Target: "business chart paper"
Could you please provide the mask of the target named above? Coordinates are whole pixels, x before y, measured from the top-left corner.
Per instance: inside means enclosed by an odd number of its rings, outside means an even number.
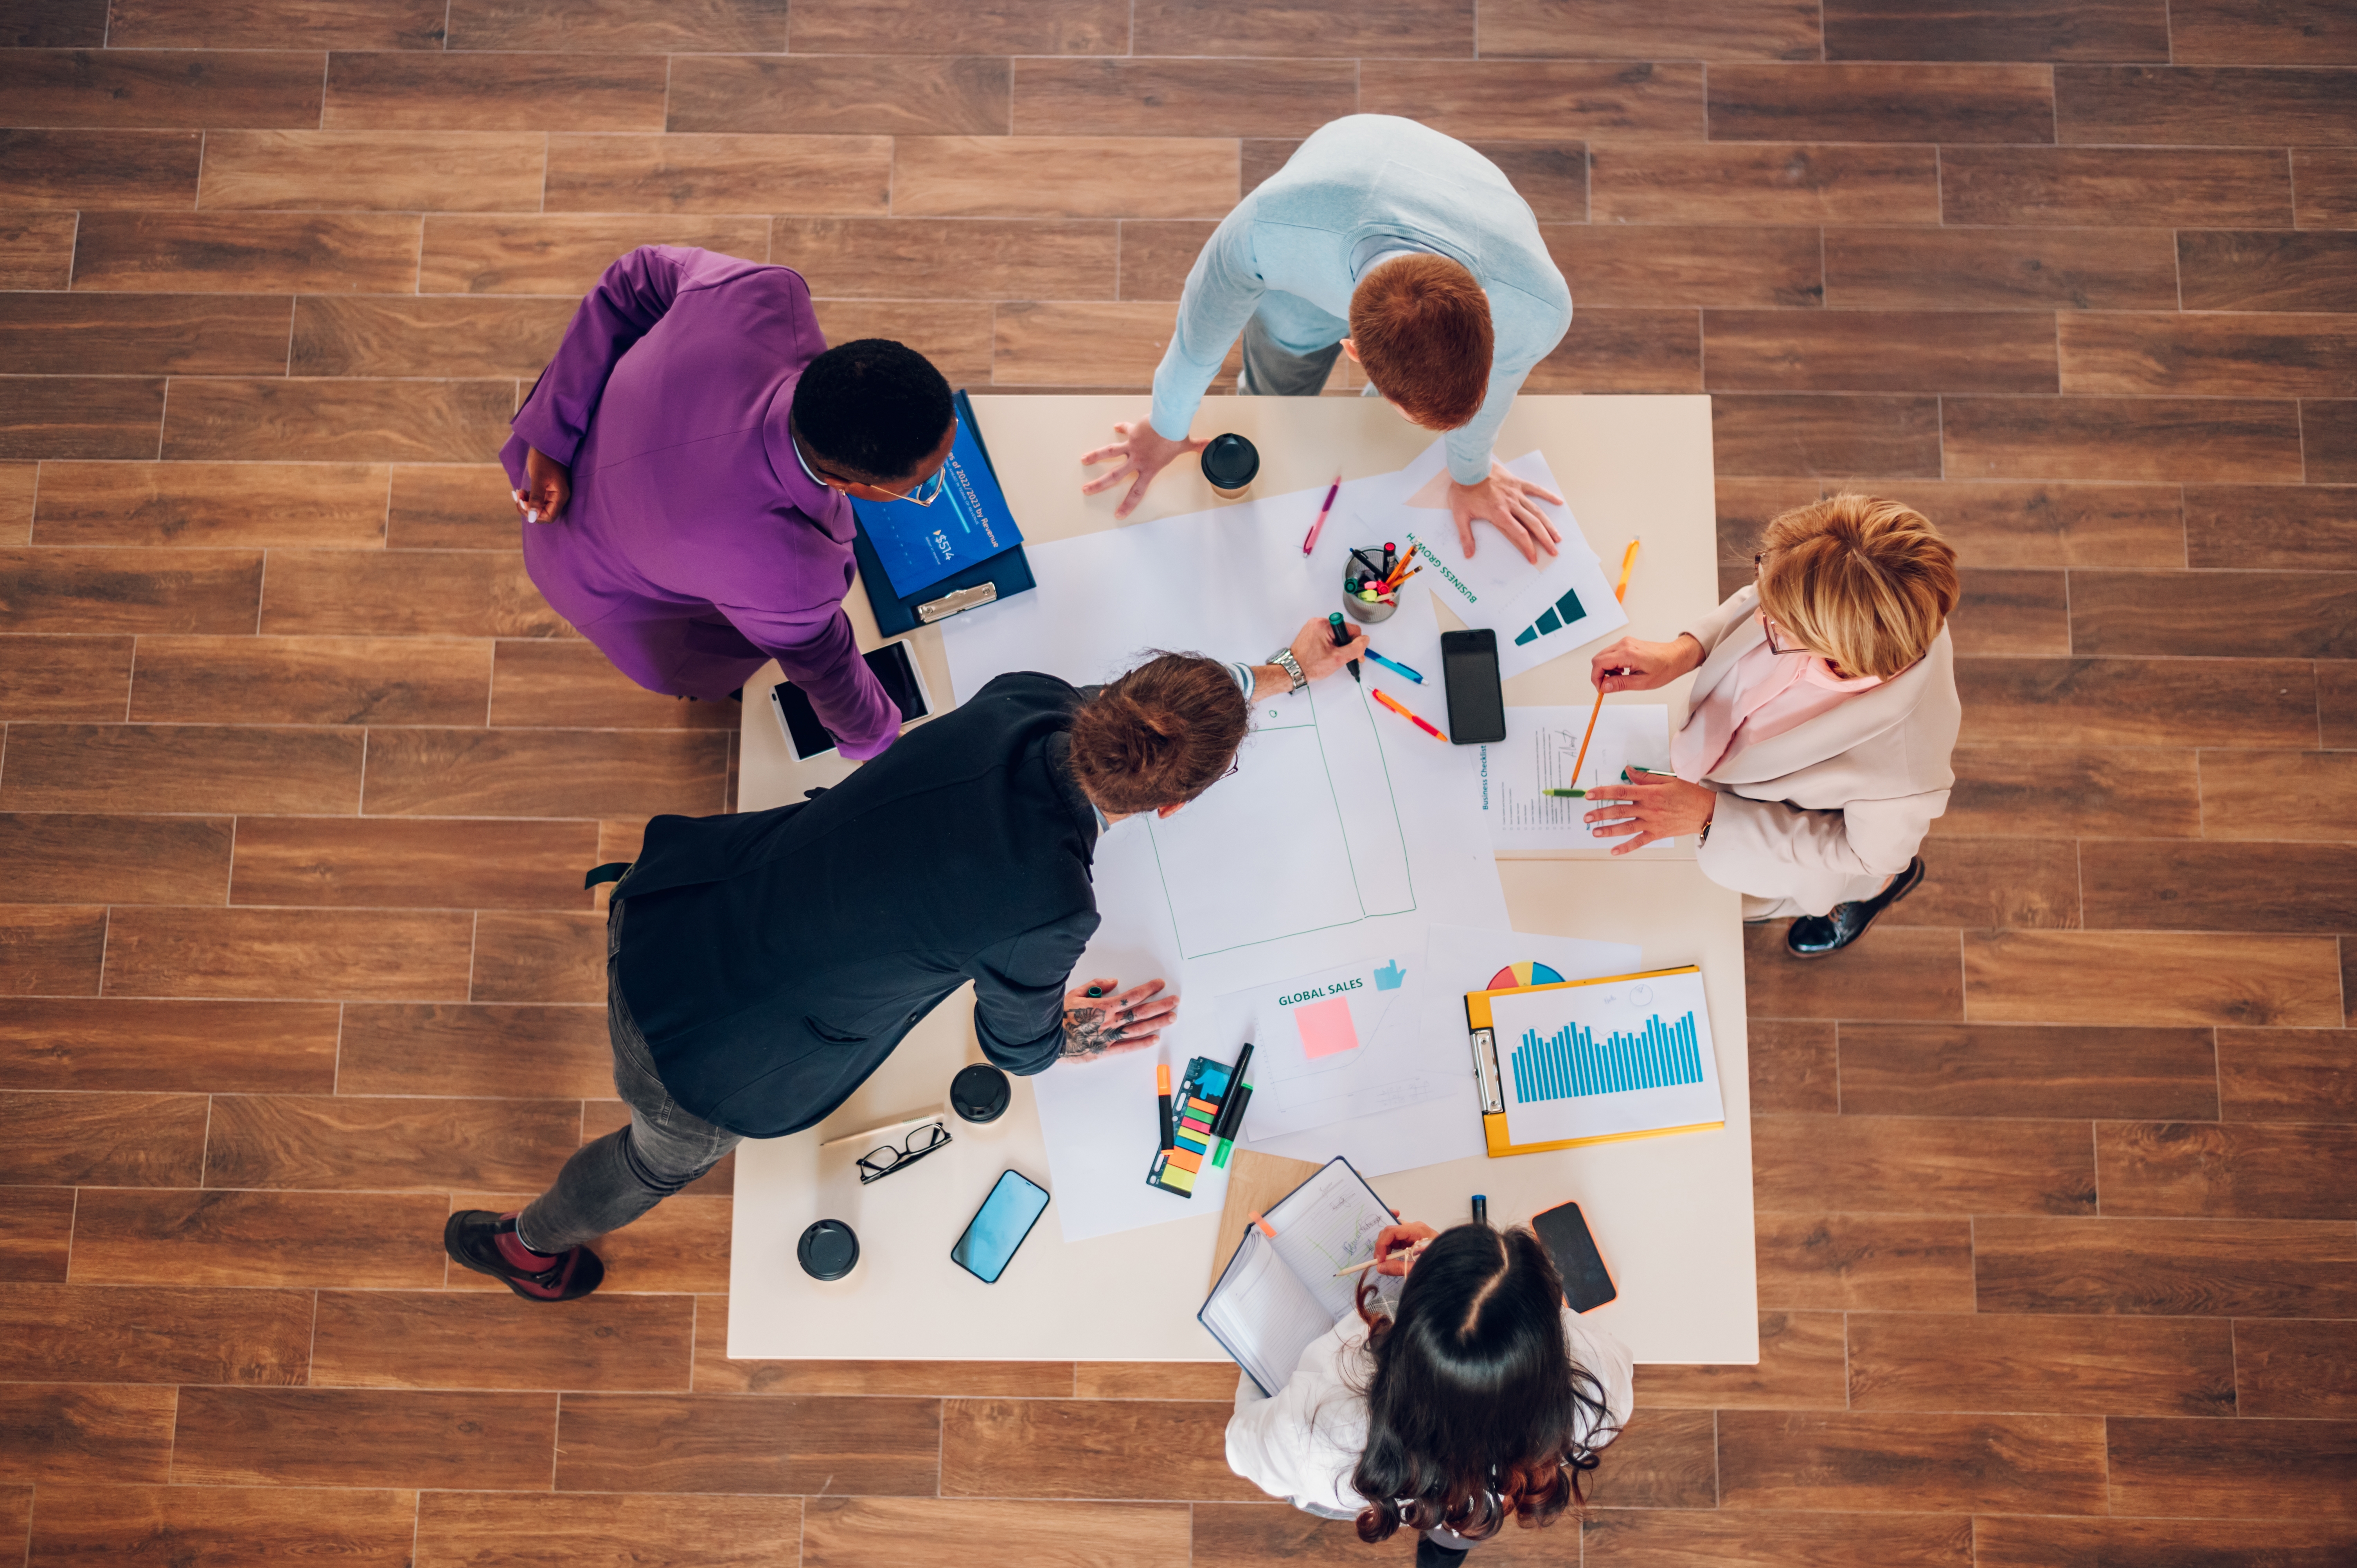
[[[1724,1114],[1705,993],[1699,971],[1626,979],[1492,997],[1490,1004],[1510,1143],[1518,1145],[1620,1136],[1724,1123]]]
[[[1625,839],[1598,837],[1585,819],[1588,812],[1616,802],[1548,796],[1546,789],[1590,788],[1620,782],[1623,768],[1638,767],[1666,772],[1669,766],[1668,707],[1652,704],[1605,705],[1579,772],[1573,772],[1593,709],[1583,706],[1508,706],[1505,741],[1481,746],[1477,764],[1482,809],[1493,846],[1500,851],[1611,847]],[[1673,847],[1675,839],[1663,839],[1637,853],[1653,853]]]
[[[1451,608],[1469,627],[1491,628],[1496,633],[1501,679],[1510,678],[1582,648],[1626,627],[1629,622],[1596,552],[1569,508],[1534,499],[1533,503],[1561,532],[1558,554],[1530,562],[1491,525],[1476,522],[1474,554],[1465,555],[1445,500],[1448,478],[1442,443],[1437,442],[1401,473],[1398,498],[1388,516],[1414,536],[1422,571],[1412,582]],[[1534,450],[1502,465],[1509,472],[1557,494],[1563,493],[1542,453]]]

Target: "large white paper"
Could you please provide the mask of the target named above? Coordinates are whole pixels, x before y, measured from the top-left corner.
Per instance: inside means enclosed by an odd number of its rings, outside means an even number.
[[[1592,643],[1629,624],[1598,554],[1568,507],[1536,499],[1533,503],[1561,531],[1560,553],[1531,563],[1495,529],[1477,522],[1474,554],[1465,556],[1444,500],[1448,479],[1442,444],[1437,442],[1401,473],[1392,510],[1370,514],[1412,533],[1423,569],[1412,582],[1451,608],[1469,627],[1491,628],[1497,634],[1501,678],[1510,678]],[[1543,454],[1534,450],[1503,465],[1512,474],[1562,494]]]
[[[1723,1123],[1724,1114],[1706,998],[1699,972],[1526,993],[1492,999],[1491,1007],[1509,1138],[1517,1144],[1611,1136]]]
[[[1092,875],[1102,922],[1080,972],[1170,982],[1183,1001],[1158,1049],[1055,1067],[1034,1081],[1057,1196],[1053,1212],[1069,1241],[1217,1209],[1226,1175],[1207,1165],[1191,1200],[1145,1185],[1157,1140],[1153,1073],[1157,1057],[1179,1070],[1193,1054],[1230,1062],[1249,1035],[1221,1016],[1218,997],[1273,980],[1376,954],[1419,959],[1430,922],[1503,926],[1504,898],[1480,815],[1473,750],[1434,739],[1370,700],[1378,688],[1445,727],[1434,693],[1363,661],[1361,683],[1339,671],[1305,693],[1256,703],[1237,771],[1171,819],[1128,819],[1100,839]],[[1342,521],[1395,489],[1395,475],[1348,482],[1314,555],[1304,559],[1298,545],[1325,495],[1321,488],[1028,547],[1039,589],[942,622],[946,654],[960,701],[1006,671],[1039,670],[1082,684],[1113,677],[1159,648],[1257,660],[1338,607],[1347,550],[1370,541]],[[1300,1133],[1301,1151],[1276,1140],[1276,1151],[1320,1160],[1342,1152],[1370,1174],[1405,1166],[1362,1156],[1399,1144],[1394,1127],[1423,1108],[1412,1106]],[[1427,602],[1416,598],[1373,631],[1373,645],[1414,669],[1438,670],[1438,629]]]
[[[1578,754],[1593,709],[1571,706],[1508,706],[1506,741],[1479,747],[1479,788],[1492,844],[1499,851],[1611,847],[1627,840],[1596,837],[1584,819],[1589,811],[1613,804],[1545,795],[1546,789],[1591,788],[1619,781],[1626,766],[1668,771],[1669,733],[1666,705],[1607,705],[1598,718],[1583,763]],[[1676,840],[1663,838],[1638,854],[1667,850]]]

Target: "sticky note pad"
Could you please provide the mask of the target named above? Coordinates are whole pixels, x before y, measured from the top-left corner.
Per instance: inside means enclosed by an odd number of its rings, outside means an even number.
[[[1201,1154],[1178,1148],[1168,1153],[1166,1157],[1166,1165],[1190,1172],[1200,1169],[1202,1157]]]
[[[1174,1141],[1174,1146],[1180,1149],[1189,1150],[1199,1154],[1208,1150],[1209,1143],[1207,1138],[1198,1138],[1181,1133]]]
[[[1172,1167],[1165,1170],[1159,1178],[1162,1184],[1174,1189],[1191,1195],[1196,1180],[1195,1173],[1181,1168]]]
[[[1297,1006],[1291,1011],[1302,1041],[1305,1057],[1314,1059],[1358,1048],[1359,1044],[1347,997],[1334,997]]]
[[[1216,1116],[1218,1106],[1215,1102],[1208,1101],[1199,1098],[1190,1097],[1184,1107],[1185,1111],[1200,1112],[1207,1118]]]

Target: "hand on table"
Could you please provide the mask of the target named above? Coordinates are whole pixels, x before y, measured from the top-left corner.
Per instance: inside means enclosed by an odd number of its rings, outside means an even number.
[[[1116,459],[1120,461],[1113,472],[1083,481],[1082,494],[1094,495],[1134,477],[1134,482],[1114,510],[1116,519],[1125,518],[1138,506],[1153,478],[1176,457],[1202,450],[1208,439],[1170,440],[1160,435],[1146,419],[1114,425],[1118,441],[1085,453],[1081,460],[1084,467]]]
[[[1690,634],[1682,633],[1671,642],[1653,642],[1633,638],[1622,638],[1591,657],[1591,682],[1600,693],[1656,689],[1699,667],[1704,656],[1700,642]]]
[[[1375,1239],[1374,1254],[1379,1261],[1373,1273],[1404,1277],[1424,1248],[1437,1234],[1432,1227],[1417,1222],[1407,1222],[1382,1229]]]
[[[1494,463],[1490,476],[1479,484],[1468,487],[1451,480],[1447,490],[1447,504],[1455,522],[1463,553],[1469,559],[1475,553],[1472,521],[1477,519],[1488,520],[1526,560],[1535,564],[1542,550],[1550,555],[1558,554],[1559,532],[1530,499],[1535,497],[1559,506],[1562,497],[1521,478]]]
[[[526,485],[511,492],[520,514],[528,521],[541,523],[556,521],[570,498],[570,479],[569,467],[533,447],[526,448]]]
[[[1114,995],[1118,980],[1104,976],[1068,993],[1064,999],[1062,1061],[1091,1061],[1103,1056],[1152,1045],[1174,1016],[1178,999],[1176,993],[1165,993],[1165,982],[1157,978]],[[1104,993],[1092,998],[1088,993],[1092,987]]]
[[[1717,794],[1707,788],[1666,775],[1635,774],[1645,782],[1611,785],[1587,789],[1587,800],[1623,801],[1628,803],[1586,812],[1583,819],[1598,839],[1630,839],[1611,849],[1615,855],[1624,854],[1660,839],[1699,834],[1712,819]]]

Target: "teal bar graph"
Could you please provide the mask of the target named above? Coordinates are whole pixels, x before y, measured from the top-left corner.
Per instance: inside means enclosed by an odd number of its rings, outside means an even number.
[[[1599,1045],[1591,1031],[1573,1022],[1544,1039],[1534,1029],[1525,1029],[1522,1044],[1510,1054],[1517,1102],[1527,1103],[1666,1087],[1698,1084],[1704,1081],[1695,1015],[1690,1010],[1671,1023],[1652,1015],[1638,1033],[1609,1032]]]

